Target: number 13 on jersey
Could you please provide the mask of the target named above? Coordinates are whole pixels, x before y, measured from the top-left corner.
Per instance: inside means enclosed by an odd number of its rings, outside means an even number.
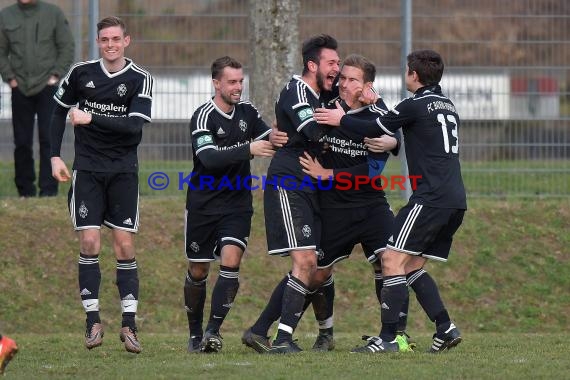
[[[443,136],[444,148],[445,152],[448,153],[450,152],[450,141],[448,126],[452,134],[451,135],[454,139],[453,144],[451,147],[451,152],[457,155],[458,151],[458,138],[457,121],[454,115],[449,114],[445,115],[441,113],[437,114],[437,119],[440,124]]]

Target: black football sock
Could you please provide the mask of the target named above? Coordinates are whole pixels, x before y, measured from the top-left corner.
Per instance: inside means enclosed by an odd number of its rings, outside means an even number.
[[[136,258],[125,260],[117,260],[116,273],[116,284],[120,295],[122,312],[122,327],[127,327],[135,328],[135,316],[138,308],[139,290],[139,282]]]
[[[207,276],[200,280],[194,280],[189,272],[188,272],[185,279],[184,290],[184,298],[187,315],[189,330],[191,336],[202,336],[203,334],[202,326],[203,320],[203,312],[206,296],[206,290]]]
[[[254,324],[251,329],[253,333],[263,336],[267,336],[270,326],[280,318],[283,301],[283,296],[284,290],[289,279],[290,274],[287,274],[279,283],[275,288],[268,303]]]
[[[232,306],[239,288],[239,268],[233,268],[220,265],[219,275],[213,290],[211,302],[211,308],[209,320],[206,329],[208,331],[218,332],[223,322],[230,310]]]
[[[417,299],[431,321],[436,323],[438,330],[444,327],[448,327],[450,323],[450,319],[439,293],[436,283],[430,275],[423,269],[419,269],[408,274],[407,277],[408,285],[414,290]]]
[[[381,304],[381,317],[382,327],[380,333],[381,340],[392,341],[395,339],[399,318],[399,314],[402,309],[402,306],[408,293],[405,275],[399,276],[384,276],[384,282],[381,294],[382,303]]]
[[[317,293],[318,289],[316,290],[312,290],[314,291],[309,290],[305,298],[304,304],[303,307],[303,314],[307,309],[313,302],[313,298]]]
[[[319,333],[332,335],[334,322],[333,318],[335,290],[333,274],[331,274],[319,288],[313,297],[312,303],[316,319],[319,325]]]
[[[381,297],[381,293],[383,286],[383,280],[382,271],[380,270],[376,270],[375,269],[374,274],[375,291],[379,304],[383,303],[382,302]]]
[[[308,291],[307,288],[303,282],[292,275],[290,275],[289,281],[288,281],[283,294],[283,299],[280,323],[279,322],[278,331],[275,341],[276,344],[292,341],[292,334],[297,326],[303,311],[303,306],[305,301],[305,297]]]
[[[80,253],[79,256],[78,267],[79,289],[82,302],[86,315],[86,320],[88,325],[101,322],[99,312],[99,296],[98,296],[101,280],[101,274],[98,255],[92,256],[88,256]]]
[[[405,332],[405,331],[407,327],[407,323],[409,304],[409,291],[407,288],[407,294],[403,303],[402,308],[399,314],[399,318],[397,330],[399,332]]]

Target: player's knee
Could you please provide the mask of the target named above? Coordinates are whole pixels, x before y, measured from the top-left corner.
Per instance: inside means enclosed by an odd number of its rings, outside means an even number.
[[[210,264],[206,262],[207,263],[199,262],[190,262],[188,270],[190,272],[192,279],[196,281],[200,281],[206,278],[208,274]]]
[[[383,253],[381,260],[382,264],[382,271],[385,276],[397,275],[405,273],[405,265],[404,258],[405,260],[405,255],[401,253],[389,250]]]
[[[131,259],[135,257],[135,250],[133,242],[131,241],[119,240],[121,241],[116,241],[114,245],[116,255],[118,259],[125,260]]]
[[[315,289],[321,286],[330,276],[332,272],[332,267],[328,268],[317,269],[313,277],[313,281],[311,283],[311,289]]]
[[[239,268],[243,254],[243,250],[239,247],[235,246],[225,246],[222,250],[221,254],[220,263],[222,265],[231,268]]]
[[[302,259],[296,260],[293,265],[294,265],[294,269],[293,272],[298,271],[303,273],[310,274],[312,277],[316,271],[316,260],[311,260],[308,258],[304,258]]]
[[[405,273],[407,274],[417,270],[422,269],[426,262],[426,259],[422,257],[414,257],[416,256],[412,257],[406,262],[405,267]]]
[[[85,236],[81,238],[80,245],[80,252],[86,255],[96,255],[99,253],[100,249],[100,239],[96,236]]]

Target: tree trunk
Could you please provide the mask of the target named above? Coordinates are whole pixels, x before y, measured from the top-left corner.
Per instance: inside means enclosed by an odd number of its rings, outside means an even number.
[[[249,74],[250,88],[250,99],[260,112],[264,120],[270,125],[275,119],[274,106],[276,98],[290,76],[296,72],[301,64],[299,43],[298,22],[300,7],[300,0],[250,0],[250,21],[251,61],[251,65]],[[256,158],[252,164],[252,172],[256,175],[262,175],[266,173],[269,160]]]

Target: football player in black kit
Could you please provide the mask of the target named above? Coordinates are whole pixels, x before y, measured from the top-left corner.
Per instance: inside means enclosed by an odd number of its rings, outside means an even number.
[[[99,289],[101,281],[99,258],[101,243],[100,227],[103,223],[112,229],[113,245],[116,258],[116,282],[120,296],[122,312],[122,327],[119,335],[127,351],[139,354],[142,349],[138,339],[135,321],[139,296],[139,282],[134,244],[134,234],[138,231],[139,221],[138,166],[137,147],[141,141],[143,125],[151,121],[151,109],[153,80],[148,72],[123,55],[130,42],[130,37],[123,21],[116,17],[106,17],[97,24],[97,41],[102,58],[98,60],[76,63],[63,79],[53,99],[58,102],[52,118],[51,131],[51,154],[52,174],[60,182],[72,180],[69,196],[69,209],[74,228],[78,231],[80,247],[78,271],[80,295],[86,315],[85,345],[89,349],[102,345],[103,329],[99,313]],[[75,130],[75,155],[72,177],[60,155],[67,113]]]
[[[414,96],[403,100],[386,114],[371,122],[366,122],[344,114],[343,110],[319,110],[314,117],[320,122],[358,131],[380,129],[388,134],[392,134],[401,127],[404,135],[409,174],[420,177],[407,205],[402,208],[396,217],[394,229],[382,258],[382,268],[384,279],[381,314],[382,327],[379,336],[367,338],[367,345],[354,350],[358,352],[398,352],[396,337],[399,310],[408,296],[407,285],[413,289],[420,304],[428,316],[437,325],[430,351],[436,353],[455,347],[462,341],[460,332],[451,319],[444,305],[435,282],[423,267],[428,259],[447,262],[454,234],[461,225],[466,208],[466,196],[460,169],[458,131],[460,120],[452,101],[443,94],[439,83],[443,74],[444,64],[440,54],[430,50],[420,50],[410,53],[407,58],[406,87]]]
[[[337,41],[329,35],[317,35],[306,40],[302,45],[303,71],[301,76],[295,75],[281,91],[275,107],[277,125],[280,131],[286,132],[289,139],[286,145],[277,151],[270,164],[267,175],[267,182],[264,193],[265,222],[269,255],[290,256],[292,260],[292,271],[282,279],[275,289],[267,306],[253,326],[245,331],[242,342],[260,352],[279,353],[292,353],[302,351],[293,341],[292,336],[302,314],[306,295],[316,269],[318,244],[320,239],[320,220],[317,196],[317,183],[302,171],[299,159],[305,151],[315,156],[320,150],[320,140],[328,128],[319,126],[313,118],[313,110],[327,101],[320,96],[326,91],[331,91],[334,79],[339,73],[339,57],[337,51]],[[276,312],[281,316],[276,338],[271,348],[266,334]],[[265,318],[263,314],[271,314],[271,318]]]
[[[380,175],[389,156],[389,151],[396,155],[398,140],[379,130],[374,135],[382,135],[386,145],[382,153],[369,153],[364,143],[362,134],[340,128],[331,128],[322,140],[329,146],[319,157],[321,163],[307,155],[300,159],[305,172],[315,178],[334,178],[343,175],[345,182],[353,182],[351,188],[336,188],[341,183],[333,183],[330,189],[319,192],[322,221],[321,251],[318,257],[317,270],[313,283],[313,287],[320,285],[320,289],[306,297],[312,301],[319,326],[319,332],[313,350],[326,351],[334,349],[333,328],[333,313],[334,291],[333,267],[336,263],[348,257],[356,244],[361,244],[366,258],[374,267],[374,281],[377,298],[381,305],[381,292],[383,281],[380,259],[393,228],[394,216],[383,190],[377,189],[385,184],[377,182],[375,188],[369,183],[355,185],[357,176],[373,178]],[[368,105],[359,100],[364,90],[372,87],[376,74],[375,65],[363,56],[353,54],[344,59],[339,79],[340,104],[349,115],[362,120],[374,120],[379,116],[385,114],[389,111],[381,98],[373,104]],[[411,351],[405,331],[407,319],[408,307],[407,302],[401,311],[397,339],[401,351]],[[368,160],[374,160],[378,167],[373,171],[369,170]]]
[[[188,352],[219,352],[222,348],[221,326],[234,302],[239,286],[239,270],[242,257],[248,242],[253,211],[251,190],[252,184],[250,160],[253,156],[270,157],[274,155],[273,145],[274,137],[270,127],[263,121],[257,110],[251,103],[240,100],[243,88],[244,76],[241,63],[230,57],[225,56],[215,60],[211,67],[212,80],[215,91],[214,97],[199,107],[193,114],[190,124],[193,152],[193,172],[188,186],[186,206],[185,233],[185,251],[189,263],[184,288],[184,296],[190,334]],[[210,315],[205,331],[202,327],[207,278],[211,262],[220,259],[219,274],[212,294]]]

